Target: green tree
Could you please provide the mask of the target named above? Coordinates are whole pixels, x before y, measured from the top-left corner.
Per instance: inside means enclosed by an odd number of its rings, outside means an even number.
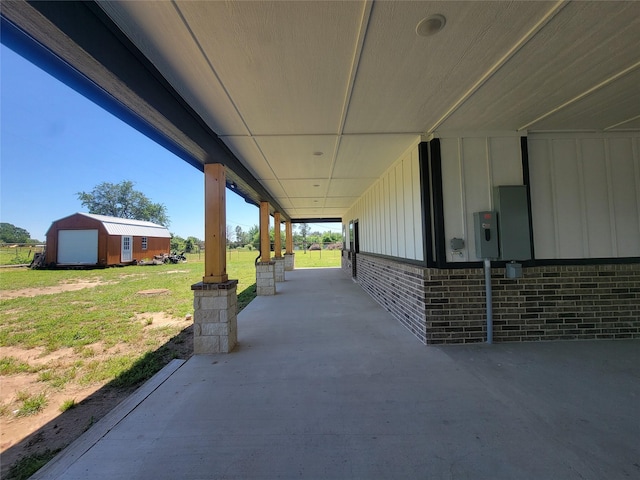
[[[185,251],[188,253],[192,253],[198,249],[202,250],[203,241],[193,236],[189,236],[185,241]]]
[[[179,236],[172,233],[171,232],[170,249],[172,251],[179,252],[186,251],[186,243],[185,239]]]
[[[340,233],[328,231],[323,233],[322,238],[322,242],[325,244],[340,242],[342,241],[342,236]]]
[[[234,229],[230,226],[232,225],[227,224],[225,229],[226,245],[227,247],[231,247],[233,245]]]
[[[167,227],[170,222],[164,205],[160,203],[154,203],[142,193],[134,189],[134,183],[130,181],[123,181],[117,184],[103,182],[98,185],[90,192],[78,192],[77,196],[83,206],[88,209],[89,213],[124,218],[148,221],[156,223]]]
[[[298,226],[299,230],[302,241],[304,253],[306,254],[307,242],[307,237],[310,231],[310,226],[306,223],[302,223]]]
[[[248,243],[252,245],[254,249],[259,249],[260,247],[260,233],[259,228],[256,224],[254,226],[250,228],[247,235],[248,239]]]
[[[313,231],[315,232],[311,232],[308,236],[308,239],[309,243],[321,243],[322,239],[322,236],[319,231]]]
[[[27,243],[30,238],[30,233],[26,230],[9,223],[0,223],[0,241],[6,243]]]
[[[237,241],[238,245],[243,245],[244,233],[241,227],[240,226],[236,226],[235,229],[236,243]]]

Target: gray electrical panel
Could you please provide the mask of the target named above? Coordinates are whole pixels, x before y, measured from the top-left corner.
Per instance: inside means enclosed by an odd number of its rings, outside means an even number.
[[[493,195],[494,208],[498,212],[499,220],[500,259],[508,261],[517,260],[531,260],[531,243],[529,223],[529,212],[527,200],[526,186],[522,185],[514,186],[499,186],[494,188]]]
[[[474,212],[474,222],[476,257],[482,259],[496,259],[500,258],[499,252],[498,233],[498,219],[495,211]]]

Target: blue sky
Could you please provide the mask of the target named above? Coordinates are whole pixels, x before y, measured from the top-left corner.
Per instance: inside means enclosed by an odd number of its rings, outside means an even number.
[[[89,191],[102,182],[117,183],[128,179],[153,202],[165,204],[171,223],[168,229],[178,236],[204,238],[204,180],[201,172],[4,46],[0,45],[0,220],[25,229],[36,239],[43,240],[51,222],[79,211],[86,211],[77,198],[76,192]],[[234,228],[239,225],[246,230],[259,222],[259,209],[227,189],[227,224]],[[338,224],[313,224],[312,231],[341,230]]]

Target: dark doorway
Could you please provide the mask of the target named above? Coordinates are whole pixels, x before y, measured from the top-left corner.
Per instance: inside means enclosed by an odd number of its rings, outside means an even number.
[[[352,276],[355,280],[357,277],[357,255],[359,252],[359,223],[357,220],[351,222],[352,230],[351,228],[350,243],[351,256],[352,268]]]

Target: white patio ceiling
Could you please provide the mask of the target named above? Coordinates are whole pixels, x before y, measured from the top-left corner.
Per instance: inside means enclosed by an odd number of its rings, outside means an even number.
[[[340,217],[391,164],[425,135],[447,131],[466,133],[482,131],[597,131],[640,130],[640,2],[464,2],[310,1],[306,2],[194,1],[140,2],[99,2],[100,6],[162,74],[185,101],[222,140],[278,202],[289,218]],[[446,17],[446,25],[439,33],[427,37],[416,34],[417,23],[435,13]]]

